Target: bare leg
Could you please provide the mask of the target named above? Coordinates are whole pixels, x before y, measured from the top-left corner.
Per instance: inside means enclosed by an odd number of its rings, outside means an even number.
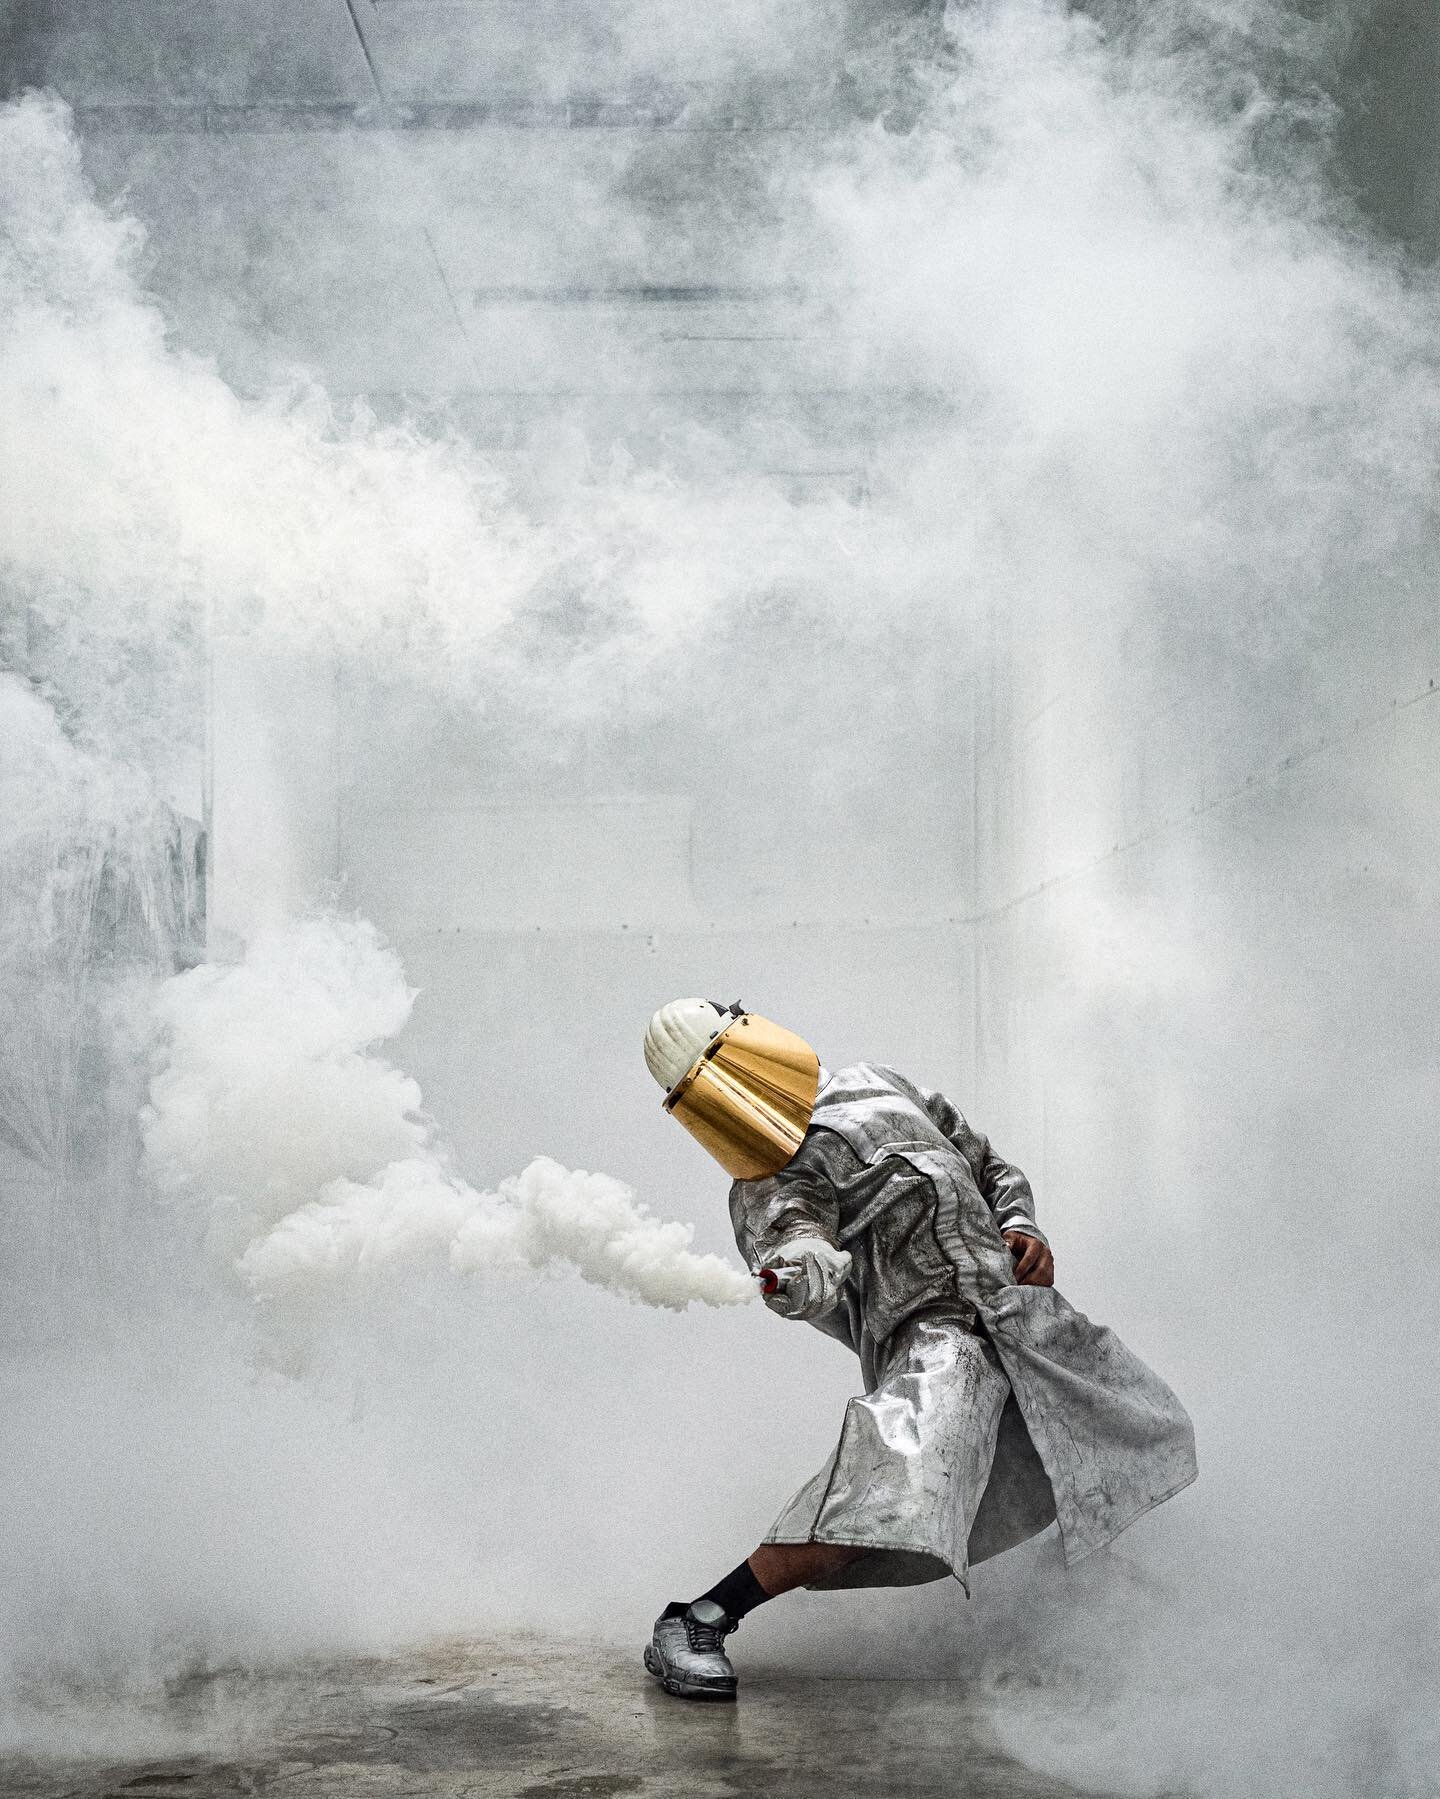
[[[747,1558],[749,1567],[768,1597],[774,1597],[819,1579],[868,1552],[862,1547],[809,1542],[796,1544],[763,1544]]]

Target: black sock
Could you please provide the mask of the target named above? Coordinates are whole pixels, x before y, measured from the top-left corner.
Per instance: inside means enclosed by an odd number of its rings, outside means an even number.
[[[770,1597],[756,1578],[747,1559],[700,1597],[712,1601],[721,1606],[730,1617],[738,1621]]]

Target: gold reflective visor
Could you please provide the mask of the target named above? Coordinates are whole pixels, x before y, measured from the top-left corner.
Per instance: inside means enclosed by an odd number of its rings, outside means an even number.
[[[813,1049],[799,1036],[762,1017],[747,1013],[732,1021],[710,1043],[665,1099],[664,1106],[734,1178],[749,1181],[778,1173],[794,1156],[810,1123],[819,1084],[819,1060]]]

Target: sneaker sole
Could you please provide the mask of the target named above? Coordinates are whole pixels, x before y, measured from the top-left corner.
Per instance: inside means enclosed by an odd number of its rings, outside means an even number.
[[[651,1646],[647,1646],[643,1653],[643,1662],[647,1672],[659,1681],[664,1691],[671,1696],[687,1699],[715,1702],[734,1702],[737,1695],[737,1686],[722,1687],[704,1686],[686,1682],[672,1675],[667,1675],[659,1665]]]

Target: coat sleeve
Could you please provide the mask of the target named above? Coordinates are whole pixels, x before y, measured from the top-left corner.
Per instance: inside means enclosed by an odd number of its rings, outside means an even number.
[[[919,1089],[926,1110],[934,1123],[967,1160],[981,1194],[1002,1233],[1014,1231],[1037,1239],[1048,1246],[1048,1239],[1037,1224],[1033,1192],[1024,1173],[995,1153],[987,1137],[977,1132],[946,1097],[937,1091]]]
[[[819,1237],[836,1247],[840,1202],[832,1187],[820,1177],[792,1175],[755,1181],[735,1181],[730,1189],[730,1211],[739,1253],[753,1272],[777,1256],[786,1243],[802,1237]],[[863,1329],[858,1296],[848,1284],[842,1291],[840,1304],[827,1313],[808,1320],[809,1325],[859,1354]]]
[[[832,1188],[823,1180],[807,1175],[774,1176],[754,1181],[734,1181],[730,1191],[730,1213],[740,1254],[754,1271],[776,1255],[785,1244],[797,1238],[817,1237],[838,1248],[839,1201]]]

